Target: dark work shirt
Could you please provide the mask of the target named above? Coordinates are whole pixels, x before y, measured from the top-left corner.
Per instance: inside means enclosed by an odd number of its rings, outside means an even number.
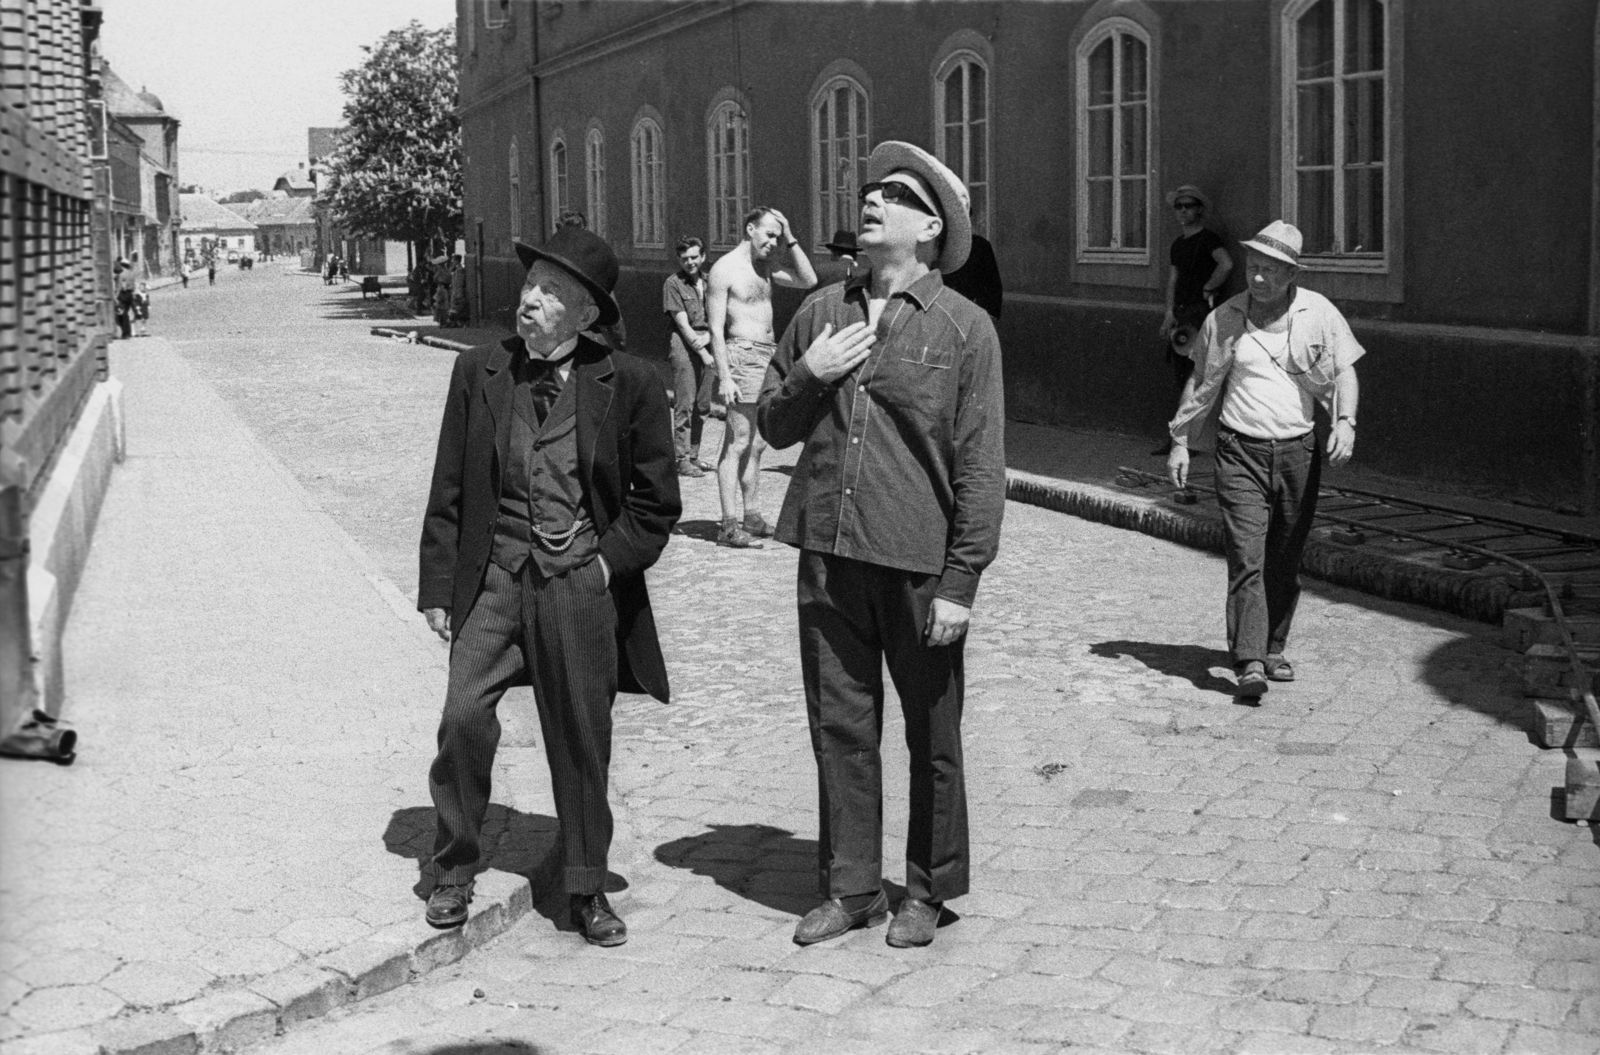
[[[981,235],[973,234],[968,258],[960,268],[944,276],[945,285],[971,300],[996,320],[1000,319],[1003,300],[1003,286],[996,258],[991,243]]]
[[[867,319],[870,272],[814,292],[803,302],[782,337],[765,378],[758,411],[759,432],[775,448],[805,442],[791,479],[776,530],[777,540],[796,547],[941,577],[936,596],[970,607],[982,573],[996,555],[1005,499],[1004,414],[1000,350],[992,320],[970,300],[950,294],[935,270],[887,301],[877,327],[877,340],[866,360],[847,376],[831,384],[820,380],[799,360],[826,324],[838,329]]]
[[[693,350],[685,346],[674,317],[675,313],[681,311],[686,313],[690,328],[697,332],[709,331],[705,308],[703,276],[697,281],[690,281],[680,270],[667,278],[663,288],[663,311],[667,315],[671,338],[671,345],[674,350],[681,349],[687,353]]]
[[[1174,297],[1174,309],[1205,305],[1204,286],[1216,269],[1217,263],[1213,255],[1216,250],[1225,248],[1223,241],[1215,232],[1204,228],[1194,236],[1181,236],[1172,242],[1168,260],[1178,273]]]

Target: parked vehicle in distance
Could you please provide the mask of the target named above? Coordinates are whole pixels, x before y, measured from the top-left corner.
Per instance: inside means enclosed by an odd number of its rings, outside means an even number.
[[[226,259],[228,263],[235,263],[239,260],[239,255],[237,251],[230,250],[227,254]]]

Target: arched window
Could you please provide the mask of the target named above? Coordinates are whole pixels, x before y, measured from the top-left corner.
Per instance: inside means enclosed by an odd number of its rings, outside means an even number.
[[[558,132],[553,139],[550,149],[551,211],[550,216],[554,230],[561,214],[570,209],[567,149],[563,136]]]
[[[811,110],[813,186],[816,197],[813,222],[814,244],[821,245],[838,229],[856,230],[859,214],[858,189],[866,180],[867,162],[870,151],[870,109],[868,91],[853,77],[842,75],[830,78],[813,96]]]
[[[517,140],[514,136],[510,142],[508,153],[509,181],[509,195],[508,199],[509,215],[508,229],[512,240],[520,240],[522,236],[521,224],[522,210],[520,187],[520,170],[519,149]]]
[[[989,230],[991,201],[990,151],[990,81],[988,64],[973,50],[963,49],[948,56],[940,65],[935,76],[936,147],[939,158],[966,183],[971,197],[974,229],[982,235]]]
[[[711,244],[718,248],[732,248],[743,239],[742,219],[751,207],[750,177],[749,125],[747,112],[736,99],[728,98],[715,105],[707,119],[708,192]]]
[[[1145,30],[1129,18],[1112,17],[1095,27],[1084,39],[1077,52],[1078,138],[1078,242],[1080,258],[1112,263],[1148,263],[1150,174],[1150,90],[1149,37]]]
[[[1390,241],[1388,200],[1390,101],[1387,55],[1391,3],[1384,0],[1299,0],[1285,7],[1283,107],[1287,132],[1283,194],[1285,216],[1303,232],[1305,254],[1338,257],[1350,265],[1381,266]]]
[[[606,222],[607,216],[605,184],[604,137],[600,128],[595,127],[589,130],[586,139],[585,168],[589,228],[603,239],[606,235]]]
[[[630,138],[633,229],[633,245],[643,248],[660,248],[665,246],[664,193],[661,126],[652,117],[644,116],[636,120]]]

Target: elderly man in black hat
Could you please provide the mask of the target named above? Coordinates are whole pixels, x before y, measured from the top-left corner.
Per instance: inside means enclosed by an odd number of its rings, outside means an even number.
[[[419,605],[432,629],[452,644],[447,694],[429,784],[438,817],[426,919],[438,927],[454,926],[466,920],[500,727],[495,708],[509,685],[532,682],[549,763],[573,922],[593,945],[621,945],[627,932],[603,893],[613,824],[607,794],[612,729],[610,712],[617,691],[644,692],[666,702],[669,687],[642,573],[658,559],[681,512],[667,404],[657,371],[649,362],[608,350],[588,333],[620,318],[613,291],[619,267],[607,243],[586,230],[564,227],[541,248],[515,245],[527,273],[516,311],[517,336],[463,352],[456,361],[447,396],[421,544]]]
[[[795,314],[768,369],[759,406],[759,427],[770,444],[780,448],[804,442],[776,529],[777,540],[797,547],[800,650],[807,709],[819,777],[819,906],[801,919],[794,941],[808,945],[884,919],[889,908],[882,884],[882,786],[880,753],[885,661],[901,702],[911,763],[905,896],[886,935],[890,946],[924,946],[933,940],[943,902],[969,890],[969,851],[960,723],[964,693],[963,640],[981,574],[996,555],[1005,498],[1001,357],[994,324],[984,310],[944,285],[941,273],[959,268],[968,254],[971,234],[966,187],[945,165],[915,145],[882,142],[870,155],[857,241],[872,268],[810,295]]]

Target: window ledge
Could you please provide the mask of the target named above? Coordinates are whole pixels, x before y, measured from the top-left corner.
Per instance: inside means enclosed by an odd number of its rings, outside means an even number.
[[[1133,267],[1148,267],[1150,262],[1148,250],[1084,250],[1079,253],[1077,260],[1079,264],[1104,265],[1119,265]]]
[[[1328,255],[1316,256],[1308,255],[1301,258],[1300,266],[1305,270],[1318,272],[1379,275],[1389,274],[1389,267],[1387,259],[1381,256],[1352,255]]]

